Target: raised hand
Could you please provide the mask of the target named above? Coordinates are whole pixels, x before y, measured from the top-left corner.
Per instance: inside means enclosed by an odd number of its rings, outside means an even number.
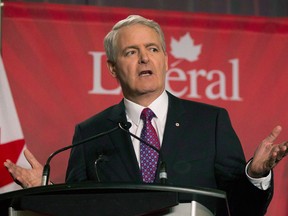
[[[21,167],[15,164],[8,159],[4,163],[4,165],[7,169],[16,183],[20,185],[21,187],[25,188],[39,186],[41,185],[43,167],[37,160],[31,152],[27,149],[24,150],[24,155],[27,160],[31,166],[29,169]]]
[[[280,126],[276,126],[272,131],[260,144],[256,150],[254,154],[254,156],[250,164],[248,171],[248,175],[251,177],[258,178],[263,177],[279,163],[288,153],[288,141],[283,142],[279,144],[274,143],[276,139],[282,131],[282,127]]]

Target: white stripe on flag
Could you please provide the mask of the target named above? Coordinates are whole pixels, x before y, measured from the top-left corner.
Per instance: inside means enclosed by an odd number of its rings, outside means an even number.
[[[0,56],[0,145],[8,143],[13,141],[18,140],[24,139],[22,130],[13,99],[6,74],[2,59]],[[10,182],[8,184],[0,186],[0,193],[2,193],[14,190],[21,189],[17,184],[13,182],[12,177]],[[23,151],[26,145],[24,145],[23,149],[19,155],[17,155],[18,158],[16,164],[25,167],[30,167],[29,163],[26,160],[24,156]],[[3,156],[2,158],[5,157],[5,152],[2,152]],[[4,175],[0,173],[0,177]],[[3,161],[1,165],[3,166]],[[4,174],[7,175],[7,173]]]

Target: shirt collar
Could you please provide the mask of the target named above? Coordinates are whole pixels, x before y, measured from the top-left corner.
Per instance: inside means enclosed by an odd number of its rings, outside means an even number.
[[[165,119],[167,113],[168,107],[168,96],[166,91],[162,91],[164,92],[155,100],[148,106],[155,114],[157,118],[161,121],[164,119]],[[126,112],[127,117],[136,125],[138,126],[140,122],[140,117],[142,110],[146,107],[144,107],[129,100],[125,98],[124,97],[124,101]]]

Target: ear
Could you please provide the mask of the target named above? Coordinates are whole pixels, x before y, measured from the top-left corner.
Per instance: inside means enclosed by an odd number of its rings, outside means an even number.
[[[109,60],[107,60],[107,66],[109,70],[111,75],[115,78],[117,78],[117,76],[116,63],[113,62]]]

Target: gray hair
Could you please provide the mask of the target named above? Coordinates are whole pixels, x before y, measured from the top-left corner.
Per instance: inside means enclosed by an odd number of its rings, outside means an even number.
[[[160,40],[163,51],[166,52],[166,50],[165,39],[164,34],[159,24],[152,20],[150,20],[138,15],[131,15],[127,17],[127,18],[120,21],[115,24],[112,29],[106,36],[104,39],[104,46],[108,60],[115,63],[116,62],[117,48],[117,37],[119,30],[123,27],[136,24],[141,24],[149,27],[155,30],[158,35],[160,36]]]

